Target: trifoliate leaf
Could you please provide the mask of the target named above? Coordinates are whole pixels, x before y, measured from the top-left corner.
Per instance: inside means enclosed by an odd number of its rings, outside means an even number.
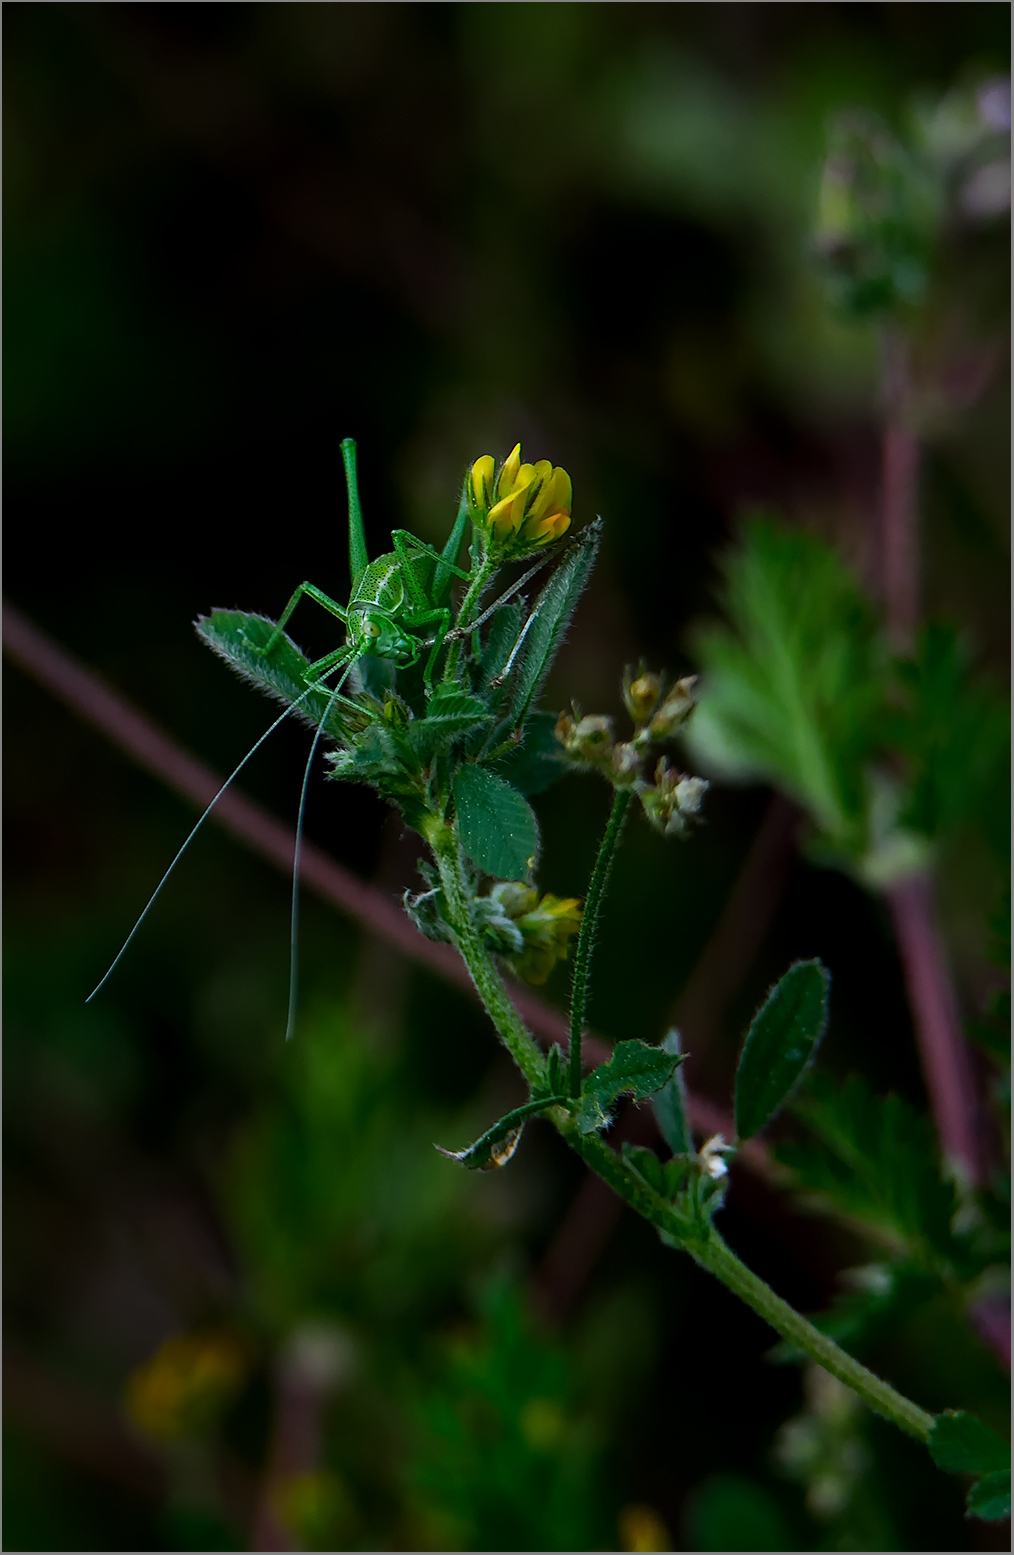
[[[663,1137],[675,1155],[685,1154],[693,1151],[692,1135],[687,1115],[685,1084],[681,1067],[677,1067],[671,1078],[652,1098],[652,1107]],[[661,1045],[663,1051],[673,1055],[680,1055],[680,1034],[675,1028],[668,1032]]]
[[[987,1474],[1010,1468],[1010,1446],[996,1433],[977,1417],[965,1411],[947,1411],[937,1416],[927,1442],[931,1456],[939,1468],[955,1473]]]
[[[565,552],[532,608],[532,621],[527,631],[525,642],[507,682],[510,689],[510,718],[516,724],[523,721],[536,698],[548,673],[587,582],[597,554],[602,522],[596,520],[585,528]]]
[[[266,617],[235,611],[216,610],[195,622],[196,630],[206,643],[242,677],[280,702],[289,705],[303,698],[295,714],[304,722],[317,726],[327,710],[332,695],[327,688],[305,695],[308,689],[304,674],[310,662],[287,635],[283,634],[267,657],[262,651],[276,630],[275,623]],[[326,732],[341,736],[343,732],[342,708],[336,701],[328,715]],[[332,688],[341,671],[329,678]]]
[[[494,770],[522,793],[530,796],[542,792],[570,769],[563,755],[562,748],[555,735],[556,715],[546,712],[535,712],[529,716],[520,745],[495,764]]]
[[[523,796],[503,779],[475,765],[466,765],[454,776],[453,789],[460,837],[465,852],[479,870],[498,879],[528,880],[539,848],[538,826],[534,813]]]
[[[775,783],[807,808],[838,855],[854,858],[866,848],[867,766],[880,744],[884,711],[886,657],[876,636],[873,612],[855,580],[832,549],[816,538],[757,518],[747,526],[740,546],[727,558],[724,604],[729,624],[709,627],[697,636],[698,658],[702,669],[699,705],[686,730],[690,752],[704,773]]]
[[[988,1474],[974,1484],[968,1492],[966,1503],[968,1513],[985,1521],[1001,1521],[1011,1518],[1011,1474],[1009,1469]]]
[[[753,1020],[740,1057],[735,1084],[735,1121],[739,1139],[747,1139],[757,1133],[775,1114],[806,1068],[824,1031],[827,1019],[827,999],[830,976],[818,960],[796,962],[775,986]]]
[[[458,1162],[471,1170],[496,1170],[507,1164],[517,1151],[527,1118],[558,1102],[567,1100],[563,1095],[538,1098],[514,1109],[499,1120],[472,1145],[461,1152],[449,1151],[440,1146],[435,1147],[443,1156]]]
[[[489,719],[485,704],[478,698],[454,688],[439,688],[434,694],[427,707],[425,718],[413,721],[407,730],[409,741],[422,762],[428,762],[440,747],[478,728]]]
[[[652,1047],[642,1041],[634,1039],[619,1042],[608,1060],[590,1073],[585,1079],[577,1112],[578,1129],[583,1134],[590,1134],[606,1126],[610,1120],[612,1105],[620,1095],[629,1092],[639,1101],[656,1092],[669,1080],[681,1059],[659,1047]]]
[[[789,1103],[793,1116],[804,1121],[811,1138],[777,1147],[778,1160],[792,1169],[799,1188],[814,1202],[864,1225],[925,1272],[952,1263],[959,1251],[951,1226],[957,1203],[953,1181],[941,1177],[938,1145],[931,1121],[896,1096],[877,1097],[859,1075],[842,1081],[816,1071]]]

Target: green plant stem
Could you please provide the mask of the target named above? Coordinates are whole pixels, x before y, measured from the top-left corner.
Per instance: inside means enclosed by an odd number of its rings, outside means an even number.
[[[498,564],[487,557],[481,563],[475,576],[467,590],[455,622],[455,630],[459,628],[470,619],[475,605],[497,570]],[[448,683],[454,680],[463,646],[463,639],[457,639],[449,645],[443,678],[444,682]]]
[[[714,1229],[703,1247],[691,1249],[696,1261],[715,1275],[779,1333],[852,1390],[871,1408],[925,1443],[936,1418],[905,1397],[858,1362],[777,1295],[733,1253]]]
[[[541,1052],[510,999],[502,980],[475,927],[472,916],[471,897],[464,874],[456,828],[433,816],[425,824],[424,834],[434,853],[447,906],[450,925],[460,952],[485,1007],[499,1035],[531,1087],[541,1083],[544,1077],[545,1063]]]
[[[590,991],[591,960],[602,902],[631,802],[632,792],[629,788],[615,789],[612,808],[595,862],[583,911],[575,956],[570,1009],[569,1056],[569,1085],[571,1097],[580,1096],[582,1080],[582,1039]]]
[[[570,1107],[550,1106],[545,1114],[577,1153],[632,1208],[736,1294],[780,1334],[852,1390],[874,1410],[923,1442],[934,1426],[934,1417],[870,1372],[777,1295],[736,1257],[709,1223],[689,1224],[597,1134],[581,1135]],[[456,834],[452,826],[433,817],[425,832],[436,857],[451,923],[459,949],[496,1029],[530,1084],[541,1082],[545,1070],[542,1056],[520,1018],[471,919],[470,901]]]

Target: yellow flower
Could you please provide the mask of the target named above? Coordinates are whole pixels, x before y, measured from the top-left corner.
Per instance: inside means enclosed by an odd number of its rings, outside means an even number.
[[[149,1360],[131,1373],[126,1388],[126,1405],[134,1424],[143,1434],[155,1440],[168,1440],[201,1433],[238,1389],[248,1369],[248,1359],[242,1346],[233,1335],[223,1332],[208,1332],[201,1334],[173,1336],[166,1340]]]
[[[517,920],[517,925],[524,939],[524,951],[512,963],[516,974],[532,985],[544,985],[558,961],[567,959],[569,951],[568,940],[579,933],[581,922],[581,905],[579,899],[562,899],[548,893]]]
[[[521,447],[517,444],[494,480],[495,461],[489,454],[476,460],[471,470],[469,484],[475,520],[503,556],[518,556],[552,543],[561,537],[570,525],[573,497],[571,480],[566,471],[546,460],[533,464],[521,463]]]

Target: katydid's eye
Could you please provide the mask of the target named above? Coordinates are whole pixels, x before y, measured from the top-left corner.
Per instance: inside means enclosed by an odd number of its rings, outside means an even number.
[[[364,624],[363,630],[364,636],[374,639],[380,636],[380,625],[373,620],[367,619]]]

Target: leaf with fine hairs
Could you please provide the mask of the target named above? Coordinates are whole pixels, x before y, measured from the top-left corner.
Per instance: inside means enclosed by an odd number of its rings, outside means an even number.
[[[740,1140],[752,1137],[773,1117],[804,1072],[826,1027],[829,974],[818,960],[796,962],[773,989],[752,1022],[741,1053],[735,1081],[735,1123]]]
[[[601,520],[596,520],[583,530],[566,551],[533,606],[531,623],[522,649],[509,677],[509,717],[515,725],[523,722],[540,691],[565,634],[596,559],[601,531]]]
[[[603,1129],[610,1121],[612,1104],[624,1093],[631,1093],[635,1100],[644,1100],[666,1084],[681,1061],[680,1057],[660,1047],[653,1047],[637,1039],[619,1041],[608,1060],[592,1071],[585,1079],[577,1112],[578,1129],[584,1135]]]
[[[263,616],[236,611],[214,610],[209,616],[199,618],[195,625],[198,634],[234,671],[277,701],[290,706],[307,692],[307,683],[303,675],[310,662],[284,632],[267,657],[262,652],[276,630],[275,622]],[[330,696],[326,687],[320,691],[312,691],[299,706],[295,715],[316,728],[327,709]],[[328,717],[325,731],[340,736],[344,733],[340,707],[336,703]]]
[[[503,779],[475,765],[466,765],[454,776],[453,787],[459,833],[464,851],[479,870],[500,880],[529,879],[539,848],[538,826],[534,813],[523,796]]]

